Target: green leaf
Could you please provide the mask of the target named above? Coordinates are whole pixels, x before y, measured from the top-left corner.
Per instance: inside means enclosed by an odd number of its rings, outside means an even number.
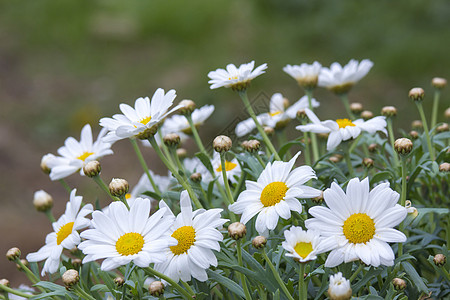
[[[104,284],[97,284],[93,286],[90,290],[92,292],[107,292],[109,291],[108,287]]]
[[[148,196],[152,198],[153,199],[157,200],[161,200],[161,195],[158,194],[152,191],[147,191],[143,193],[143,194]]]
[[[412,265],[408,262],[404,260],[401,264],[413,283],[418,289],[418,290],[427,294],[429,293],[429,291],[423,280]]]
[[[299,141],[290,141],[284,144],[283,144],[278,152],[278,153],[280,157],[284,157],[284,156],[287,152],[292,146],[297,145],[304,146],[304,143],[303,143]]]
[[[194,155],[198,158],[211,174],[214,174],[214,170],[209,157],[205,154],[201,152],[199,152]]]
[[[420,221],[426,214],[431,213],[444,214],[444,215],[449,213],[449,209],[447,208],[418,208],[418,214],[416,218],[414,220],[411,226],[414,227],[416,227],[419,223]]]
[[[383,171],[374,175],[370,181],[371,185],[372,184],[382,181],[387,180],[393,178],[392,173],[388,171]]]
[[[243,290],[242,287],[232,280],[222,275],[215,271],[209,270],[207,270],[208,276],[210,278],[216,281],[237,295],[245,299],[245,295]]]

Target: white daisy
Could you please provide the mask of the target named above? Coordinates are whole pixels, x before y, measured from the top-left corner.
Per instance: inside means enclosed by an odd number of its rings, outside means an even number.
[[[241,174],[241,169],[239,163],[235,157],[231,161],[225,160],[225,168],[227,179],[233,183],[237,183],[236,177],[239,178]],[[215,177],[218,177],[219,182],[223,185],[224,184],[222,171],[222,167],[221,163],[220,154],[215,151],[213,158],[211,162],[213,169],[214,169]],[[202,176],[206,182],[213,180],[210,172],[202,165],[198,169]]]
[[[219,241],[223,241],[223,237],[218,229],[228,220],[220,218],[222,209],[213,209],[207,210],[201,209],[193,212],[190,198],[189,197],[187,191],[182,191],[180,198],[180,205],[181,211],[176,218],[175,222],[169,231],[170,236],[178,241],[178,244],[169,248],[164,254],[167,258],[165,262],[155,264],[155,270],[165,274],[176,282],[180,280],[189,281],[193,277],[200,281],[207,281],[207,274],[205,270],[211,266],[217,266],[218,262],[213,250],[220,251]],[[164,201],[160,201],[160,207],[166,207],[169,215],[174,215]]]
[[[110,118],[102,118],[100,121],[100,125],[108,129],[108,135],[104,138],[108,141],[115,141],[126,138],[132,138],[136,137],[140,139],[146,139],[155,134],[157,130],[158,125],[167,115],[180,108],[181,106],[177,106],[168,111],[176,96],[176,92],[173,89],[165,93],[163,89],[158,88],[154,94],[151,100],[147,97],[143,98],[138,98],[135,102],[135,108],[123,103],[119,106],[123,114],[117,114]]]
[[[180,135],[180,137],[188,135],[192,135],[192,131],[186,117],[181,115],[174,115],[166,120],[164,123],[165,130],[169,133],[176,133]],[[195,127],[197,128],[202,125],[203,125],[205,121],[209,118],[214,111],[215,108],[214,105],[206,105],[198,109],[196,109],[192,112],[191,117]]]
[[[268,163],[256,182],[246,180],[246,190],[241,193],[235,203],[229,205],[229,209],[236,214],[242,214],[240,222],[245,224],[254,216],[258,214],[256,221],[256,230],[261,234],[267,234],[267,230],[273,230],[277,225],[279,217],[286,219],[291,218],[291,211],[295,211],[301,214],[302,206],[298,198],[313,198],[320,195],[322,191],[303,185],[312,178],[316,179],[314,170],[308,166],[301,166],[291,171],[300,152],[299,152],[288,162],[276,161],[272,163]]]
[[[344,94],[348,92],[356,82],[360,80],[369,72],[373,65],[373,62],[367,59],[362,60],[360,63],[358,61],[351,59],[348,64],[343,67],[337,62],[331,64],[330,68],[322,68],[319,75],[318,85],[321,87],[324,87],[332,91],[337,94]]]
[[[392,266],[395,258],[394,254],[388,242],[406,242],[406,236],[401,232],[392,228],[404,220],[407,214],[407,208],[397,204],[399,194],[391,189],[388,183],[382,183],[370,191],[368,178],[361,181],[357,178],[353,178],[348,182],[346,194],[337,183],[332,183],[331,188],[325,190],[323,197],[325,202],[329,208],[321,206],[315,206],[309,209],[309,213],[314,217],[305,221],[305,225],[309,229],[319,230],[325,238],[324,245],[334,248],[325,262],[325,267],[333,267],[345,262],[345,263],[360,259],[366,264],[378,267],[379,265]]]
[[[212,85],[209,88],[214,89],[221,87],[230,87],[234,90],[239,91],[245,90],[248,86],[250,84],[251,80],[264,73],[267,68],[267,64],[265,63],[259,66],[254,70],[254,60],[249,63],[245,64],[241,64],[239,68],[232,64],[227,65],[226,70],[220,68],[214,71],[209,72],[207,76],[211,79],[207,82]]]
[[[305,110],[308,117],[313,123],[297,126],[296,129],[304,132],[323,133],[329,133],[327,144],[327,150],[331,150],[338,146],[343,141],[358,137],[361,132],[365,131],[371,134],[380,131],[387,134],[386,128],[387,124],[384,116],[378,116],[366,121],[360,119],[353,121],[345,118],[343,119],[320,121],[316,115],[310,110],[306,108]]]
[[[182,162],[185,169],[185,170],[191,174],[196,172],[203,173],[208,171],[206,169],[200,160],[196,157],[192,157],[194,158],[187,158],[183,159],[183,162]]]
[[[287,251],[286,256],[292,257],[297,261],[302,263],[317,259],[317,254],[319,254],[326,251],[326,249],[321,249],[320,246],[321,237],[318,231],[311,230],[305,231],[300,227],[293,226],[288,230],[284,230],[285,241],[282,242],[282,247]]]
[[[343,277],[341,272],[336,273],[338,274],[332,275],[330,276],[328,293],[331,300],[347,300],[351,298],[352,294],[352,290],[350,285],[350,281],[344,277]]]
[[[63,249],[71,249],[77,246],[81,242],[80,237],[77,231],[87,227],[90,225],[90,220],[84,217],[93,211],[93,206],[90,204],[81,207],[82,200],[82,196],[76,196],[76,189],[73,189],[70,194],[70,199],[66,206],[65,213],[55,222],[52,225],[54,232],[50,233],[46,236],[46,244],[36,252],[28,254],[26,258],[29,262],[35,262],[45,260],[41,275],[43,276],[47,273],[54,273],[58,271],[61,256]]]
[[[132,261],[139,267],[148,267],[150,263],[159,263],[165,261],[164,251],[169,247],[177,244],[176,240],[165,236],[166,231],[173,225],[174,218],[166,214],[166,208],[160,209],[149,217],[151,205],[149,199],[137,198],[130,207],[130,211],[122,202],[112,202],[107,212],[97,211],[93,212],[92,229],[88,229],[81,233],[81,237],[85,240],[78,247],[86,255],[82,262],[84,263],[100,259],[104,259],[101,265],[101,269],[105,271],[112,270],[120,266],[125,265]]]
[[[319,74],[322,68],[321,64],[316,61],[312,64],[308,64],[304,63],[300,65],[288,65],[283,68],[283,71],[287,73],[297,81],[299,85],[307,89],[311,89],[317,86]]]
[[[91,126],[87,123],[82,129],[79,143],[75,138],[70,137],[65,140],[65,146],[59,147],[58,152],[59,156],[50,156],[48,155],[44,156],[45,160],[45,165],[51,170],[50,175],[50,180],[58,180],[66,177],[80,170],[80,175],[84,175],[83,168],[85,164],[91,161],[96,160],[106,155],[114,154],[111,149],[111,143],[105,142],[104,137],[107,131],[104,129],[101,130],[95,142],[93,140]]]

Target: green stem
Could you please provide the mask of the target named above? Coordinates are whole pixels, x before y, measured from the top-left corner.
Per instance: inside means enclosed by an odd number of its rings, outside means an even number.
[[[239,94],[241,98],[244,103],[246,109],[255,123],[256,126],[258,131],[262,137],[265,143],[267,148],[269,149],[271,153],[273,153],[276,160],[281,160],[271,141],[270,140],[257,119],[256,115],[248,99],[248,97],[246,91],[240,91]]]
[[[168,148],[163,141],[163,138],[161,130],[158,130],[158,135],[160,139],[161,143],[160,149],[162,149],[162,150],[166,156],[169,162],[173,163],[171,155],[168,149]]]
[[[53,215],[52,212],[52,211],[53,210],[49,209],[44,212],[47,217],[52,223],[56,221],[56,220]]]
[[[264,258],[269,266],[269,267],[273,273],[274,276],[280,286],[285,294],[286,294],[287,298],[291,300],[295,300],[294,299],[288,290],[285,284],[282,280],[279,274],[276,270],[272,263],[268,257],[266,253],[265,249],[264,247],[262,253]]]
[[[193,122],[192,117],[191,115],[187,115],[185,116],[188,121],[189,124],[196,143],[200,151],[209,157],[210,157],[206,151],[196,128],[194,123]]]
[[[306,165],[312,166],[311,161],[311,157],[309,145],[309,132],[304,132],[304,145],[305,159]],[[307,124],[305,123],[307,122],[302,122],[303,125]]]
[[[70,194],[71,190],[70,186],[66,183],[64,179],[60,179],[59,181],[67,192]]]
[[[343,148],[344,157],[346,162],[349,173],[349,174],[351,177],[355,177],[354,172],[354,170],[351,161],[349,149],[348,145],[345,144],[347,143],[344,143]]]
[[[83,299],[92,300],[96,300],[95,298],[90,295],[82,289],[81,288],[79,285],[76,285],[74,291]]]
[[[234,202],[229,185],[229,183],[227,177],[226,170],[225,157],[225,153],[220,153],[221,164],[222,174],[223,179],[226,193],[228,201],[227,200],[228,204],[233,204]]]
[[[108,187],[104,182],[99,176],[100,175],[97,175],[91,178],[99,185],[99,187],[102,189],[108,194],[113,201],[120,201],[120,199],[116,197],[111,194]]]
[[[317,137],[315,133],[310,133],[311,139],[312,149],[314,160],[314,161],[318,161],[320,156],[319,155],[319,151],[318,146]],[[308,98],[309,109],[312,111],[313,111],[312,100],[313,94],[313,90],[311,89],[306,89],[305,92]]]
[[[395,142],[395,138],[393,130],[392,118],[390,117],[389,116],[386,120],[387,122],[387,126],[389,138],[392,149],[393,157],[395,166],[393,167],[397,168],[399,165],[398,155],[396,151],[394,146]]]
[[[245,276],[243,273],[240,273],[240,278],[243,288],[245,296],[245,297],[247,300],[251,300],[252,299],[246,283]],[[236,247],[238,259],[238,262],[239,266],[244,267],[243,265],[242,258],[241,241],[239,240],[237,240]]]
[[[181,280],[180,280],[183,285],[188,291],[190,294],[195,294],[194,290],[193,290],[189,284]]]
[[[343,103],[347,113],[350,119],[353,120],[354,118],[354,116],[350,108],[349,99],[348,100],[348,96],[346,93],[344,94],[339,95],[341,100]]]
[[[19,265],[21,269],[25,272],[26,275],[33,284],[35,284],[39,282],[41,280],[26,266],[25,266],[19,258],[16,258],[15,261],[15,263]]]
[[[400,204],[402,207],[406,207],[405,206],[407,195],[407,172],[406,157],[402,155],[401,158],[402,166],[401,164],[402,172],[402,188],[401,193]],[[398,247],[398,255],[399,257],[403,255],[403,244],[399,242]],[[400,232],[403,232],[404,226],[404,222],[400,223],[399,228]]]
[[[194,299],[192,298],[196,296],[194,294],[190,294],[189,292],[184,289],[177,283],[169,277],[157,271],[150,267],[144,268],[145,269],[143,270],[152,275],[160,278],[165,280],[166,281],[181,294],[187,299]]]
[[[437,122],[438,109],[439,105],[440,94],[440,90],[438,89],[436,89],[434,95],[433,105],[432,112],[431,124],[431,128],[433,128],[436,126]]]
[[[305,263],[300,263],[299,274],[299,285],[298,283],[299,291],[299,300],[307,300],[307,286],[305,286],[304,274],[305,272]]]
[[[157,194],[161,194],[161,193],[158,187],[154,181],[149,171],[149,169],[141,152],[137,144],[137,143],[136,139],[129,139],[132,145],[140,163],[150,182],[154,190]]]
[[[264,162],[258,153],[255,153],[255,156],[263,168],[265,168],[265,166],[266,166]]]
[[[237,198],[242,187],[246,178],[246,173],[244,172],[245,173],[241,173],[241,175],[237,184],[236,184],[235,188],[233,192],[233,199],[237,199]],[[241,168],[242,170],[242,167]]]
[[[1,285],[0,283],[0,290],[2,290],[7,293],[9,293],[26,298],[31,298],[35,295],[29,294],[27,294],[13,289],[4,285]],[[8,299],[7,297],[6,299]]]
[[[429,131],[426,119],[421,101],[415,101],[416,104],[419,111],[419,113],[421,117],[424,129],[426,136],[428,148],[428,152],[429,150],[431,160],[434,161],[435,159],[434,150],[432,147],[431,139],[429,133]]]
[[[124,203],[124,205],[128,208],[126,209],[130,210],[130,208],[126,198],[125,195],[123,195],[120,197],[120,201]]]
[[[352,275],[349,280],[350,282],[351,283],[363,269],[364,267],[364,266],[361,262],[358,268]]]

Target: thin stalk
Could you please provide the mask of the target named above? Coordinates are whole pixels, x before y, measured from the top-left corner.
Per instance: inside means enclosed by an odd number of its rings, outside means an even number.
[[[285,128],[278,130],[276,130],[275,135],[277,136],[278,142],[278,148],[281,149],[281,147],[285,144],[287,140],[286,135],[286,133],[284,129]],[[289,160],[293,157],[292,156],[289,148],[285,155],[287,160]]]
[[[234,203],[233,196],[230,189],[229,183],[227,177],[226,170],[225,157],[225,153],[220,153],[221,164],[222,174],[223,179],[226,193],[228,201],[227,200],[228,204],[232,204]]]
[[[181,280],[180,280],[183,285],[188,291],[190,294],[195,294],[194,290],[193,290],[189,284]]]
[[[22,297],[26,298],[30,298],[34,297],[34,295],[21,292],[13,289],[4,285],[0,284],[0,290],[2,290],[7,293],[9,293]],[[8,298],[7,298],[5,299],[10,299]]]
[[[210,157],[206,151],[196,128],[194,123],[193,122],[192,117],[191,115],[187,115],[185,116],[188,121],[189,124],[196,143],[200,151],[209,157]]]
[[[56,219],[54,217],[51,209],[49,209],[44,212],[47,217],[48,218],[51,223],[52,221],[52,223],[56,221]]]
[[[169,150],[179,170],[180,170],[185,174],[184,166],[182,164],[176,152],[176,148],[174,147],[169,147]]]
[[[433,161],[435,160],[434,149],[432,148],[431,139],[429,133],[429,131],[426,119],[421,101],[415,101],[416,104],[419,111],[419,113],[421,117],[424,129],[426,136],[428,148],[428,152],[429,150],[431,160]]]
[[[150,267],[144,268],[145,269],[143,270],[152,275],[160,278],[165,280],[166,281],[181,294],[187,299],[192,299],[195,295],[190,293],[184,289],[177,283],[169,277],[157,271]]]
[[[137,144],[136,139],[129,139],[132,145],[140,163],[150,182],[154,190],[157,194],[161,194],[159,188],[154,181],[149,171],[149,169],[141,152]]]
[[[387,121],[387,126],[389,138],[392,149],[395,167],[396,169],[399,165],[398,155],[397,153],[394,146],[395,141],[395,137],[393,132],[393,128],[392,119],[393,118],[389,117],[385,120]]]
[[[310,133],[311,139],[312,149],[314,160],[314,161],[318,161],[319,157],[319,151],[318,146],[317,137],[315,133]],[[305,92],[308,98],[309,109],[312,111],[313,111],[312,101],[313,93],[312,95],[313,90],[311,89],[306,89]]]
[[[238,273],[240,274],[240,278],[244,292],[246,300],[250,300],[252,299],[246,283],[245,276],[243,273]],[[242,259],[241,240],[237,240],[236,247],[238,259],[238,262],[239,266],[244,267],[243,264]]]
[[[126,198],[125,195],[123,195],[120,197],[120,201],[124,203],[128,210],[130,210],[130,208]]]
[[[347,93],[343,94],[340,94],[339,96],[344,105],[344,106],[349,117],[352,121],[354,118],[354,116],[350,108],[349,100],[348,97]]]
[[[403,208],[405,206],[407,195],[407,172],[406,157],[402,155],[401,158],[402,166],[401,164],[402,172],[402,188],[401,193],[400,204]],[[399,242],[398,247],[398,255],[399,257],[403,255],[403,244]],[[404,226],[404,222],[400,223],[399,228],[400,232],[403,232]]]
[[[299,291],[299,300],[307,300],[307,285],[305,285],[304,275],[305,271],[305,263],[300,263],[299,274],[299,285],[298,283]]]
[[[120,199],[116,197],[111,194],[108,187],[104,182],[99,176],[100,175],[97,175],[91,178],[99,185],[99,187],[102,189],[108,194],[113,201],[120,201]]]
[[[351,283],[363,269],[364,267],[364,266],[361,262],[358,268],[352,275],[349,280],[350,282]]]
[[[233,198],[234,200],[237,199],[237,198],[246,178],[246,173],[244,172],[243,174],[242,172],[238,182],[235,187],[234,191],[233,192]]]
[[[350,154],[348,144],[347,146],[344,142],[343,149],[344,157],[346,162],[349,173],[349,174],[351,177],[355,177],[354,172],[353,166],[352,166]]]
[[[304,132],[304,142],[305,148],[304,146],[305,157],[305,161],[307,165],[312,166],[311,161],[311,157],[309,145],[309,132]],[[304,124],[307,122],[303,122]]]
[[[167,146],[166,146],[164,142],[161,142],[161,146],[160,147],[166,156],[168,160],[172,163],[173,163],[172,158]],[[158,130],[158,135],[160,139],[160,141],[163,141],[163,138],[161,130]]]
[[[19,265],[21,269],[25,272],[26,275],[33,284],[35,284],[39,282],[41,280],[26,266],[25,266],[19,258],[14,259],[15,263]]]
[[[255,156],[263,168],[265,168],[265,166],[266,166],[264,162],[258,153],[255,153]]]
[[[439,105],[440,95],[440,91],[439,89],[435,89],[434,97],[433,102],[432,114],[431,123],[431,128],[433,128],[436,126],[437,120],[438,109]]]
[[[76,294],[77,294],[83,299],[92,300],[96,300],[95,298],[90,295],[82,289],[81,288],[79,285],[76,285],[74,290]]]
[[[257,119],[256,115],[249,101],[246,91],[242,91],[238,93],[244,103],[245,107],[253,120],[254,121],[258,131],[262,137],[266,146],[271,153],[273,153],[276,160],[281,160],[271,141],[270,140]]]
[[[60,179],[59,181],[67,192],[70,194],[71,190],[70,186],[68,185],[64,179]]]
[[[295,300],[294,299],[288,290],[285,284],[282,280],[279,274],[276,270],[274,266],[268,257],[266,253],[265,249],[264,247],[262,253],[264,258],[269,266],[269,267],[273,273],[274,276],[280,286],[285,294],[286,294],[287,298],[291,300]]]

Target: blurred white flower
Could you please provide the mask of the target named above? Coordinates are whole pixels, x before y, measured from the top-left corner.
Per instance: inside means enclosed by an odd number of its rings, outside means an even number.
[[[166,120],[165,119],[164,126],[164,130],[168,133],[178,133],[183,140],[182,135],[185,137],[192,134],[192,131],[189,125],[188,121],[186,117],[181,115],[174,115]],[[206,105],[198,109],[196,109],[192,112],[191,117],[195,127],[197,128],[203,124],[211,115],[214,111],[215,108],[214,105]]]
[[[221,87],[233,88],[233,90],[240,91],[245,90],[248,86],[250,84],[251,80],[264,73],[267,68],[267,64],[265,63],[261,65],[254,69],[254,60],[249,63],[245,64],[241,64],[239,68],[232,64],[227,65],[226,70],[219,68],[217,70],[209,72],[207,76],[211,79],[207,82],[212,85],[209,88],[214,89]]]
[[[307,89],[311,89],[317,86],[319,74],[321,70],[321,64],[316,61],[312,64],[308,64],[304,63],[300,65],[288,65],[283,68],[283,71],[287,73],[297,81],[299,85]]]

